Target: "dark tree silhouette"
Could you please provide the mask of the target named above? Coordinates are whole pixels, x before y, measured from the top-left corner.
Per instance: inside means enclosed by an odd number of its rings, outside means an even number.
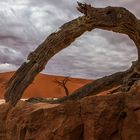
[[[69,95],[69,91],[66,85],[68,81],[70,81],[69,77],[65,77],[63,80],[59,80],[55,79],[54,82],[58,84],[59,86],[63,87],[64,90],[67,97]]]
[[[75,91],[73,95],[67,96],[67,98],[60,100],[72,99],[70,100],[79,99],[92,94],[97,94],[97,93],[110,85],[110,87],[116,85],[122,85],[122,91],[127,92],[131,87],[140,77],[140,20],[135,17],[131,12],[126,9],[122,7],[111,7],[111,6],[104,8],[97,8],[90,6],[92,5],[84,4],[78,2],[78,6],[77,8],[83,15],[73,20],[68,22],[61,26],[59,31],[55,32],[48,36],[46,40],[41,44],[39,46],[35,51],[29,54],[28,58],[28,62],[23,63],[13,76],[9,81],[6,90],[5,94],[5,98],[6,102],[10,102],[13,106],[17,104],[18,100],[23,96],[24,91],[32,82],[37,74],[44,69],[45,66],[50,59],[52,57],[56,54],[63,49],[67,47],[77,38],[87,31],[90,31],[96,28],[107,30],[128,35],[134,42],[136,46],[138,54],[138,61],[133,62],[132,66],[129,70],[122,72],[116,73],[112,75],[103,77],[103,78],[95,80],[95,81],[90,83]]]

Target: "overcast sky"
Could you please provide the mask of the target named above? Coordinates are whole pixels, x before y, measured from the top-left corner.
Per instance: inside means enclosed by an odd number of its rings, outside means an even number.
[[[12,71],[17,69],[25,60],[30,51],[32,51],[51,33],[55,31],[63,24],[68,21],[81,15],[76,9],[77,4],[75,0],[0,0],[0,72]],[[62,51],[52,58],[47,65],[45,70],[43,72],[48,74],[59,75],[63,75],[67,76],[84,78],[93,79],[110,74],[117,71],[121,71],[127,69],[131,65],[131,61],[135,60],[137,58],[136,49],[132,40],[131,40],[125,35],[120,34],[96,29],[91,32],[87,32],[80,37],[67,48]],[[78,1],[90,3],[96,7],[117,6],[122,6],[127,8],[139,18],[140,18],[140,7],[139,9],[140,1],[138,0],[117,0],[116,2],[113,0],[80,0]]]

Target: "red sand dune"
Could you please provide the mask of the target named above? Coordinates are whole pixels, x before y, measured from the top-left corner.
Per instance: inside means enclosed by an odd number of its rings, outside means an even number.
[[[36,97],[42,97],[46,98],[53,97],[60,97],[65,96],[65,93],[62,87],[58,86],[54,81],[55,80],[62,80],[65,78],[60,76],[55,76],[43,74],[39,74],[35,79],[32,84],[28,87],[24,93],[23,98]],[[67,86],[70,92],[70,93],[77,89],[78,88],[82,86],[91,81],[91,80],[80,79],[76,78],[70,78],[70,81],[68,81]],[[15,72],[7,72],[5,73],[0,73],[0,98],[3,98],[4,92],[5,91],[4,84],[5,83],[8,81],[13,74]]]

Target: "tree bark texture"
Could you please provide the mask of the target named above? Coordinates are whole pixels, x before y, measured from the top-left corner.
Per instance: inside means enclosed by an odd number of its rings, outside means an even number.
[[[23,63],[21,67],[17,70],[13,77],[9,80],[6,90],[5,94],[5,98],[6,102],[9,102],[14,106],[22,96],[22,95],[24,91],[32,82],[37,74],[42,71],[45,67],[45,66],[50,59],[52,57],[56,54],[63,49],[67,47],[77,38],[87,31],[90,31],[96,28],[102,29],[124,34],[128,35],[134,42],[137,48],[138,52],[138,60],[134,72],[135,70],[138,74],[139,73],[140,65],[139,66],[140,60],[140,20],[139,20],[130,12],[126,9],[121,7],[115,7],[97,8],[90,6],[92,5],[78,3],[78,7],[77,8],[80,12],[84,14],[84,15],[73,20],[67,23],[66,23],[59,28],[59,31],[55,32],[48,36],[46,40],[42,43],[41,43],[37,49],[29,54],[28,58],[26,58],[30,61],[28,62]],[[91,90],[90,93],[92,92]]]

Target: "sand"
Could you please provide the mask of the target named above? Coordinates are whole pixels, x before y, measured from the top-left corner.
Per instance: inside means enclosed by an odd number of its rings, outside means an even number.
[[[64,89],[54,82],[56,80],[62,80],[65,78],[61,76],[55,76],[43,74],[39,74],[35,79],[32,84],[28,87],[24,93],[23,97],[22,98],[36,97],[51,98],[57,98],[65,96],[65,94]],[[70,78],[70,80],[67,84],[70,94],[71,93],[75,90],[84,85],[92,81],[90,80],[81,79],[75,78]],[[8,72],[4,73],[0,73],[0,98],[2,99],[4,95],[5,89],[4,85],[10,78],[14,73],[15,72]]]

